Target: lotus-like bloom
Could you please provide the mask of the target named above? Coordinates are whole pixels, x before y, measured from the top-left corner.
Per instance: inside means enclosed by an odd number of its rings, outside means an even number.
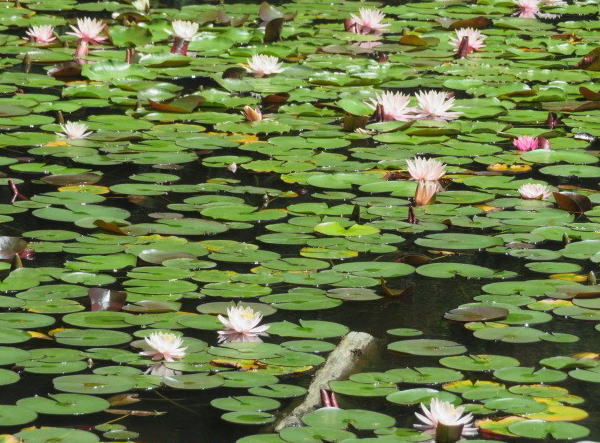
[[[415,94],[420,108],[419,113],[414,117],[415,119],[430,120],[452,120],[458,118],[461,113],[459,112],[447,112],[454,104],[454,97],[448,98],[447,92],[441,91],[432,91],[420,91]]]
[[[366,104],[375,110],[380,106],[383,112],[382,121],[406,121],[411,120],[412,116],[408,113],[416,111],[412,108],[409,108],[408,105],[410,100],[410,96],[397,92],[398,93],[389,92],[385,92],[376,95],[374,99],[370,99],[370,103]]]
[[[547,185],[539,184],[527,183],[529,184],[524,184],[519,187],[518,190],[522,199],[533,200],[542,200],[547,198],[551,196],[552,192]]]
[[[244,106],[242,113],[246,118],[248,122],[257,122],[262,121],[263,117],[262,113],[259,108],[253,108],[249,106]]]
[[[346,25],[346,30],[358,34],[369,34],[373,33],[378,35],[385,31],[389,24],[381,23],[385,17],[385,14],[375,9],[361,8],[358,15],[351,14],[351,16]]]
[[[60,126],[63,132],[64,133],[56,133],[56,135],[63,136],[69,139],[83,139],[93,133],[91,131],[85,132],[88,130],[88,126],[84,123],[67,121],[65,124],[61,124]]]
[[[521,18],[536,18],[539,12],[539,0],[514,0],[519,10],[518,16]]]
[[[131,4],[136,10],[142,13],[147,13],[150,9],[150,1],[148,0],[136,0],[131,3]]]
[[[167,32],[175,37],[185,41],[191,41],[196,35],[200,24],[189,21],[178,20],[174,20],[171,24],[173,30],[167,30]]]
[[[57,39],[54,34],[54,27],[51,25],[39,25],[37,26],[32,26],[26,31],[29,41],[42,44],[47,44],[52,42]]]
[[[416,416],[422,423],[414,425],[414,427],[426,433],[435,435],[438,430],[438,426],[441,425],[449,427],[462,426],[462,436],[468,437],[477,435],[477,428],[472,425],[473,417],[471,413],[464,415],[464,407],[458,407],[446,401],[433,398],[430,403],[429,409],[421,402],[421,408],[424,414],[415,413]]]
[[[255,55],[251,57],[253,58],[247,60],[248,65],[246,68],[247,71],[251,73],[257,77],[261,77],[272,74],[279,73],[283,71],[282,63],[280,63],[278,58],[273,56],[263,55]]]
[[[520,136],[514,139],[513,139],[512,143],[519,151],[524,152],[540,149],[550,149],[550,145],[548,140],[542,137],[524,136]]]
[[[81,40],[89,44],[98,44],[107,39],[107,37],[100,34],[105,30],[106,24],[101,20],[86,17],[81,19],[77,19],[77,26],[70,26],[74,32],[68,32],[67,34],[76,36]]]
[[[144,338],[147,345],[153,349],[146,351],[140,352],[141,355],[150,356],[155,361],[161,361],[172,362],[185,357],[186,353],[185,354],[186,347],[182,347],[183,341],[181,337],[172,333],[156,332]]]
[[[467,37],[467,43],[466,52],[467,54],[472,52],[477,51],[485,47],[484,41],[486,36],[482,34],[479,30],[471,28],[462,28],[456,30],[456,38],[451,38],[450,42],[455,48],[457,50],[459,49],[463,38]]]
[[[267,325],[258,326],[262,319],[262,314],[254,311],[249,307],[244,307],[239,305],[227,308],[227,318],[220,315],[218,317],[219,321],[227,328],[218,332],[219,336],[219,342],[262,342],[260,336],[269,336],[265,331],[270,327]]]
[[[445,164],[435,159],[428,159],[416,156],[415,158],[406,160],[408,172],[413,180],[422,181],[437,181],[446,173]]]

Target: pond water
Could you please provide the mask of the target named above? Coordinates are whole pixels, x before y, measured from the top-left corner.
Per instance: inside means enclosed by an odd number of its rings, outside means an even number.
[[[600,440],[599,382],[600,289],[594,273],[600,260],[599,153],[600,119],[599,3],[585,0],[369,2],[299,0],[287,3],[162,4],[41,0],[2,7],[0,95],[0,273],[0,427],[0,442],[93,442],[97,441],[267,443],[335,441],[430,441],[436,429],[417,430],[419,406],[462,407],[474,417],[461,430],[468,441]],[[378,348],[350,377],[329,383],[342,409],[321,409],[303,416],[304,426],[273,430],[279,419],[303,398],[315,372],[348,331],[364,331],[377,339]]]

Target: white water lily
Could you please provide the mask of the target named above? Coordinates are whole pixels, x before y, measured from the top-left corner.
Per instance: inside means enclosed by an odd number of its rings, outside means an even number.
[[[435,435],[439,424],[450,427],[463,425],[462,432],[463,437],[475,436],[478,432],[476,427],[472,425],[473,421],[473,417],[470,413],[464,415],[464,407],[456,406],[446,401],[440,400],[436,398],[432,398],[430,403],[429,410],[422,402],[420,406],[424,414],[415,413],[416,417],[422,422],[413,426],[414,427],[429,434]]]
[[[259,77],[282,72],[284,70],[278,58],[273,56],[263,55],[258,54],[247,60],[247,65],[246,70],[254,75],[254,76]]]
[[[100,34],[104,31],[106,26],[105,22],[101,20],[97,20],[89,17],[85,17],[77,20],[77,26],[70,25],[73,32],[68,32],[67,34],[76,36],[81,40],[87,43],[93,44],[97,44],[107,39],[107,37]]]
[[[67,121],[65,124],[61,124],[60,126],[63,132],[64,133],[56,133],[56,135],[63,136],[69,139],[83,139],[93,133],[91,131],[85,132],[88,130],[88,126],[84,123]]]
[[[420,91],[415,94],[420,108],[419,114],[415,116],[416,119],[433,120],[452,120],[458,118],[461,113],[459,112],[447,112],[454,104],[454,97],[449,98],[446,92],[442,91]]]
[[[379,93],[366,104],[374,110],[379,106],[382,108],[384,121],[408,121],[413,117],[409,114],[415,111],[414,109],[409,107],[410,97],[399,92],[396,93],[388,92]]]
[[[262,342],[260,336],[269,336],[265,331],[270,327],[267,325],[258,326],[262,319],[262,314],[253,310],[252,308],[240,305],[227,308],[227,318],[220,315],[218,317],[219,320],[227,329],[218,331],[219,337],[219,342]]]
[[[349,31],[359,34],[368,34],[372,33],[377,34],[381,34],[390,25],[382,22],[386,15],[377,9],[361,8],[360,7],[358,15],[351,14],[349,22]]]
[[[438,160],[431,158],[429,159],[417,156],[412,159],[407,159],[406,162],[408,171],[413,180],[422,181],[437,181],[446,173],[445,164]]]
[[[54,33],[54,27],[51,25],[34,25],[29,28],[26,32],[29,40],[35,43],[40,43],[45,44],[50,43],[56,40]]]
[[[518,189],[521,198],[531,200],[540,200],[548,198],[552,195],[552,191],[547,185],[541,184],[528,183],[520,186]]]
[[[457,51],[459,49],[463,38],[467,37],[467,45],[466,52],[469,53],[480,50],[485,47],[484,41],[486,36],[482,34],[479,30],[471,28],[460,28],[455,31],[456,37],[450,39],[450,42],[455,48]]]
[[[150,1],[148,0],[136,0],[131,3],[131,4],[136,10],[143,13],[147,13],[149,11],[150,7]]]
[[[188,21],[179,20],[175,20],[171,22],[172,30],[167,30],[167,32],[177,38],[187,41],[191,41],[195,37],[198,32],[199,24],[194,22]]]
[[[155,361],[163,360],[161,361],[172,362],[180,359],[186,356],[185,350],[188,348],[182,346],[183,342],[182,338],[176,334],[163,332],[155,332],[144,338],[145,342],[151,349],[151,350],[140,352],[141,355],[150,356]]]

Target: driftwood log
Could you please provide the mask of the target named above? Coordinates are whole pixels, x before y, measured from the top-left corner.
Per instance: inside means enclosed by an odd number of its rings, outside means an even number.
[[[369,334],[362,332],[349,332],[329,355],[324,365],[316,372],[303,401],[299,404],[288,409],[274,425],[274,430],[279,431],[285,427],[296,426],[301,426],[301,420],[302,416],[321,406],[321,389],[328,389],[329,381],[344,379],[353,373],[357,372],[371,360],[378,347],[376,339]]]

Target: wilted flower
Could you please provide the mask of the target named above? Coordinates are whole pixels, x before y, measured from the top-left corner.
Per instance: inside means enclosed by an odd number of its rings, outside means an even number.
[[[428,159],[416,156],[414,159],[408,159],[406,160],[408,171],[413,180],[422,181],[438,181],[446,172],[445,167],[446,165],[440,161],[432,158]]]
[[[454,97],[448,98],[447,92],[441,91],[432,91],[420,91],[415,94],[421,112],[413,118],[415,119],[432,120],[450,120],[458,118],[461,113],[459,112],[447,112],[454,104]]]
[[[479,30],[471,28],[461,28],[456,30],[456,38],[451,38],[450,43],[458,50],[464,37],[467,37],[467,42],[466,53],[470,53],[481,49],[485,47],[484,41],[486,36],[482,34]]]
[[[69,139],[82,139],[88,136],[93,133],[91,131],[87,132],[88,127],[85,123],[67,121],[65,124],[61,124],[60,126],[63,132],[64,133],[56,133],[56,135],[65,136]]]
[[[513,145],[521,152],[525,152],[540,149],[550,149],[550,144],[548,140],[542,137],[526,136],[520,136],[512,140]]]
[[[421,408],[424,414],[415,413],[416,416],[422,423],[414,425],[414,427],[426,433],[435,435],[438,430],[438,426],[441,425],[448,427],[462,426],[462,436],[468,437],[477,435],[477,428],[472,425],[473,417],[471,413],[464,415],[464,407],[458,407],[446,401],[440,400],[436,398],[432,398],[430,404],[429,409],[421,402]]]
[[[244,106],[242,113],[246,118],[248,121],[252,122],[256,122],[261,121],[263,117],[262,113],[258,107],[257,108],[253,108],[249,106]]]
[[[54,34],[54,27],[51,25],[33,25],[25,32],[31,42],[45,44],[53,42],[56,38]]]
[[[519,10],[518,16],[521,18],[535,18],[539,12],[539,0],[514,0]]]
[[[252,308],[239,305],[227,308],[227,318],[220,315],[218,317],[219,321],[227,328],[218,332],[219,336],[219,342],[262,342],[260,336],[265,336],[269,335],[265,331],[270,327],[267,325],[258,326],[262,319],[262,314],[259,312],[255,312]]]
[[[198,31],[199,24],[194,22],[188,21],[179,20],[175,20],[171,22],[172,30],[167,30],[167,32],[175,37],[186,41],[190,41],[194,38]]]
[[[151,350],[140,352],[141,355],[150,356],[155,361],[163,360],[167,362],[172,362],[185,357],[186,353],[185,354],[186,347],[182,347],[183,341],[181,337],[173,333],[159,332],[155,332],[144,338],[145,342],[151,349]]]
[[[263,55],[255,55],[251,57],[253,58],[247,60],[248,65],[245,69],[252,74],[257,77],[261,77],[275,73],[279,73],[283,71],[282,63],[280,63],[278,58],[273,56]]]
[[[380,34],[390,25],[381,22],[385,18],[385,14],[375,9],[361,8],[358,15],[351,14],[351,18],[347,20],[346,29],[348,31],[359,34]]]
[[[92,44],[98,44],[107,39],[107,37],[100,34],[104,31],[106,24],[101,20],[97,20],[86,16],[85,18],[77,19],[77,26],[70,26],[74,32],[68,32],[67,34],[75,36],[87,43]]]
[[[131,4],[136,10],[143,13],[147,13],[149,11],[150,7],[150,1],[148,0],[136,0],[131,3]]]
[[[383,112],[383,121],[407,121],[411,119],[409,112],[413,112],[414,109],[408,107],[410,97],[399,92],[395,93],[391,92],[386,92],[382,93],[376,94],[375,98],[370,99],[370,103],[366,104],[375,110],[379,105]]]
[[[552,192],[548,186],[541,184],[528,183],[522,185],[517,189],[522,199],[533,200],[542,200],[547,198],[551,196]]]

